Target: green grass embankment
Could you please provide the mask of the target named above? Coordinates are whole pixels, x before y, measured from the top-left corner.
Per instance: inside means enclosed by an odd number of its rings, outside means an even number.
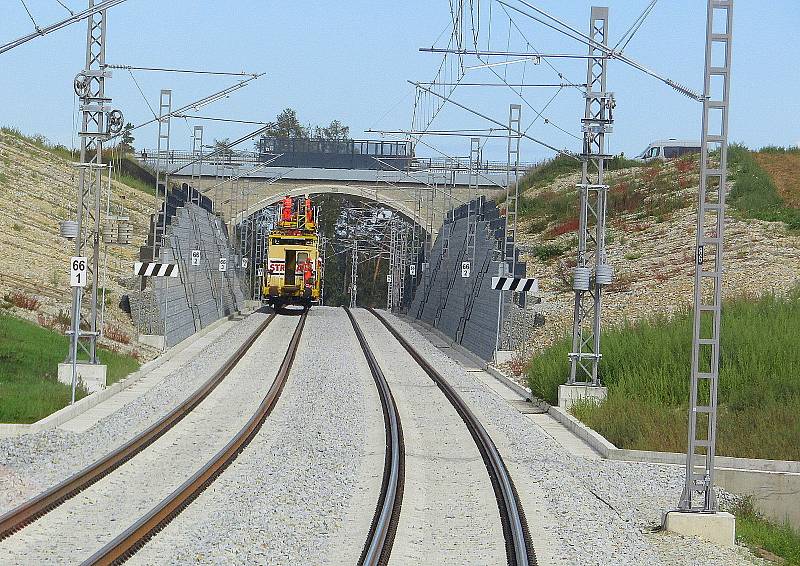
[[[70,404],[71,389],[57,380],[57,367],[67,356],[69,345],[67,337],[24,320],[6,315],[0,315],[0,423],[32,423]],[[102,363],[107,364],[108,383],[113,383],[139,368],[139,363],[131,357],[101,349],[99,355]],[[86,391],[80,388],[78,398],[86,397]]]
[[[128,154],[121,155],[112,148],[103,151],[103,161],[108,162],[113,160],[114,174],[114,179],[132,188],[151,195],[155,195],[155,178],[151,171],[139,164]],[[47,152],[68,162],[79,160],[79,152],[60,144],[53,144],[41,135],[27,136],[15,128],[3,125],[0,129],[0,134],[26,142],[43,151]],[[4,178],[0,177],[0,182],[5,182]]]
[[[743,217],[775,222],[779,221],[785,223],[790,230],[800,230],[800,210],[789,202],[790,197],[798,195],[781,194],[772,176],[760,165],[758,157],[763,156],[762,161],[771,163],[776,174],[784,173],[780,165],[781,161],[788,166],[795,161],[800,149],[791,149],[771,147],[764,148],[758,152],[752,152],[742,145],[734,144],[729,147],[728,158],[733,186],[728,197],[735,213]],[[796,168],[787,174],[797,177]]]
[[[784,299],[769,296],[756,300],[742,298],[726,302],[723,308],[719,390],[717,454],[748,458],[800,460],[800,359],[796,340],[800,333],[800,288]],[[599,369],[602,382],[608,386],[608,398],[602,405],[584,404],[576,406],[573,412],[578,418],[619,447],[631,449],[682,452],[686,451],[691,341],[691,314],[685,311],[671,318],[661,316],[603,332],[603,356]],[[570,350],[570,340],[566,338],[532,360],[528,370],[529,384],[535,394],[553,404],[557,403],[557,387],[564,382],[569,370],[567,354]]]
[[[764,518],[755,508],[751,498],[744,498],[735,507],[729,510],[736,515],[736,538],[755,550],[762,549],[784,560],[784,566],[800,566],[800,533],[788,524],[777,524]],[[759,552],[763,557],[764,553]],[[770,557],[773,561],[775,557]]]

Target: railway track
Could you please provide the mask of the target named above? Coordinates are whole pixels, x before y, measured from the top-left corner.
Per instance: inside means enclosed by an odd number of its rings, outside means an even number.
[[[405,470],[405,453],[400,419],[398,410],[387,381],[359,326],[350,310],[345,309],[361,346],[379,393],[382,407],[386,432],[386,452],[382,485],[379,500],[366,542],[359,561],[359,565],[368,566],[387,565],[389,558],[401,511]]]
[[[276,315],[272,313],[256,330],[203,385],[181,404],[147,429],[117,449],[55,486],[0,516],[0,541],[4,540],[75,496],[115,470],[151,445],[193,410],[222,382],[274,319]]]
[[[84,561],[84,565],[119,564],[131,557],[206,489],[234,460],[256,435],[280,397],[294,361],[307,316],[303,314],[296,326],[273,383],[255,412],[233,438],[207,462],[180,485],[136,521]],[[359,561],[360,565],[375,566],[388,564],[400,519],[405,477],[405,453],[401,420],[390,386],[353,313],[345,309],[371,372],[381,401],[386,439],[383,478],[378,502]],[[3,539],[29,524],[107,475],[150,445],[206,398],[242,358],[276,316],[272,314],[205,384],[179,407],[128,443],[71,478],[0,518]],[[536,560],[527,530],[524,514],[509,474],[491,438],[451,385],[435,370],[382,315],[369,309],[443,393],[465,424],[480,453],[490,477],[500,515],[508,565],[517,566],[536,565]]]
[[[366,309],[376,317],[440,389],[464,422],[477,446],[488,472],[496,498],[505,540],[507,563],[511,566],[533,566],[537,564],[522,506],[509,473],[493,441],[478,419],[451,385],[445,379],[383,316],[373,309]],[[363,335],[357,330],[362,347],[367,352],[366,340],[362,342]],[[355,328],[356,323],[348,311]]]
[[[258,431],[279,398],[295,356],[306,318],[303,314],[296,326],[274,381],[255,412],[232,439],[196,472],[140,519],[82,563],[84,564],[120,564],[131,556],[204,490],[242,451]],[[2,540],[23,529],[112,472],[150,446],[197,407],[232,371],[276,317],[273,313],[257,328],[213,376],[209,379],[183,403],[145,431],[124,445],[60,484],[0,517],[2,528]]]
[[[161,530],[188,505],[196,498],[229,466],[256,435],[276,404],[283,390],[293,363],[307,317],[305,312],[300,318],[273,383],[256,411],[240,431],[198,471],[140,519],[82,563],[82,566],[119,564],[127,560],[151,538]]]

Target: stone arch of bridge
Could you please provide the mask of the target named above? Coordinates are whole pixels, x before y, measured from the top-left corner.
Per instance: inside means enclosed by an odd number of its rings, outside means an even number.
[[[398,213],[414,224],[418,225],[424,234],[426,232],[425,219],[418,215],[412,207],[405,201],[393,198],[382,192],[377,188],[349,185],[324,185],[315,183],[307,185],[294,187],[288,190],[267,197],[253,204],[245,211],[238,214],[234,220],[237,225],[247,218],[270,206],[277,204],[287,195],[296,198],[301,198],[306,195],[323,194],[337,194],[358,197],[378,203]],[[440,227],[434,224],[430,238],[434,241]]]

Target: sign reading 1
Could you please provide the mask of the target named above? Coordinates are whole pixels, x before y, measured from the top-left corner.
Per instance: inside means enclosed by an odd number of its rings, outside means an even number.
[[[87,273],[88,259],[85,257],[72,257],[70,263],[70,287],[86,287],[87,283]]]

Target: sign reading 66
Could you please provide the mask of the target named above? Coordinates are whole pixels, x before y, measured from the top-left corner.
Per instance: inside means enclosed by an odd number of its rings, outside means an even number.
[[[85,257],[72,257],[70,263],[70,287],[86,287],[87,281],[87,273],[88,259]]]

